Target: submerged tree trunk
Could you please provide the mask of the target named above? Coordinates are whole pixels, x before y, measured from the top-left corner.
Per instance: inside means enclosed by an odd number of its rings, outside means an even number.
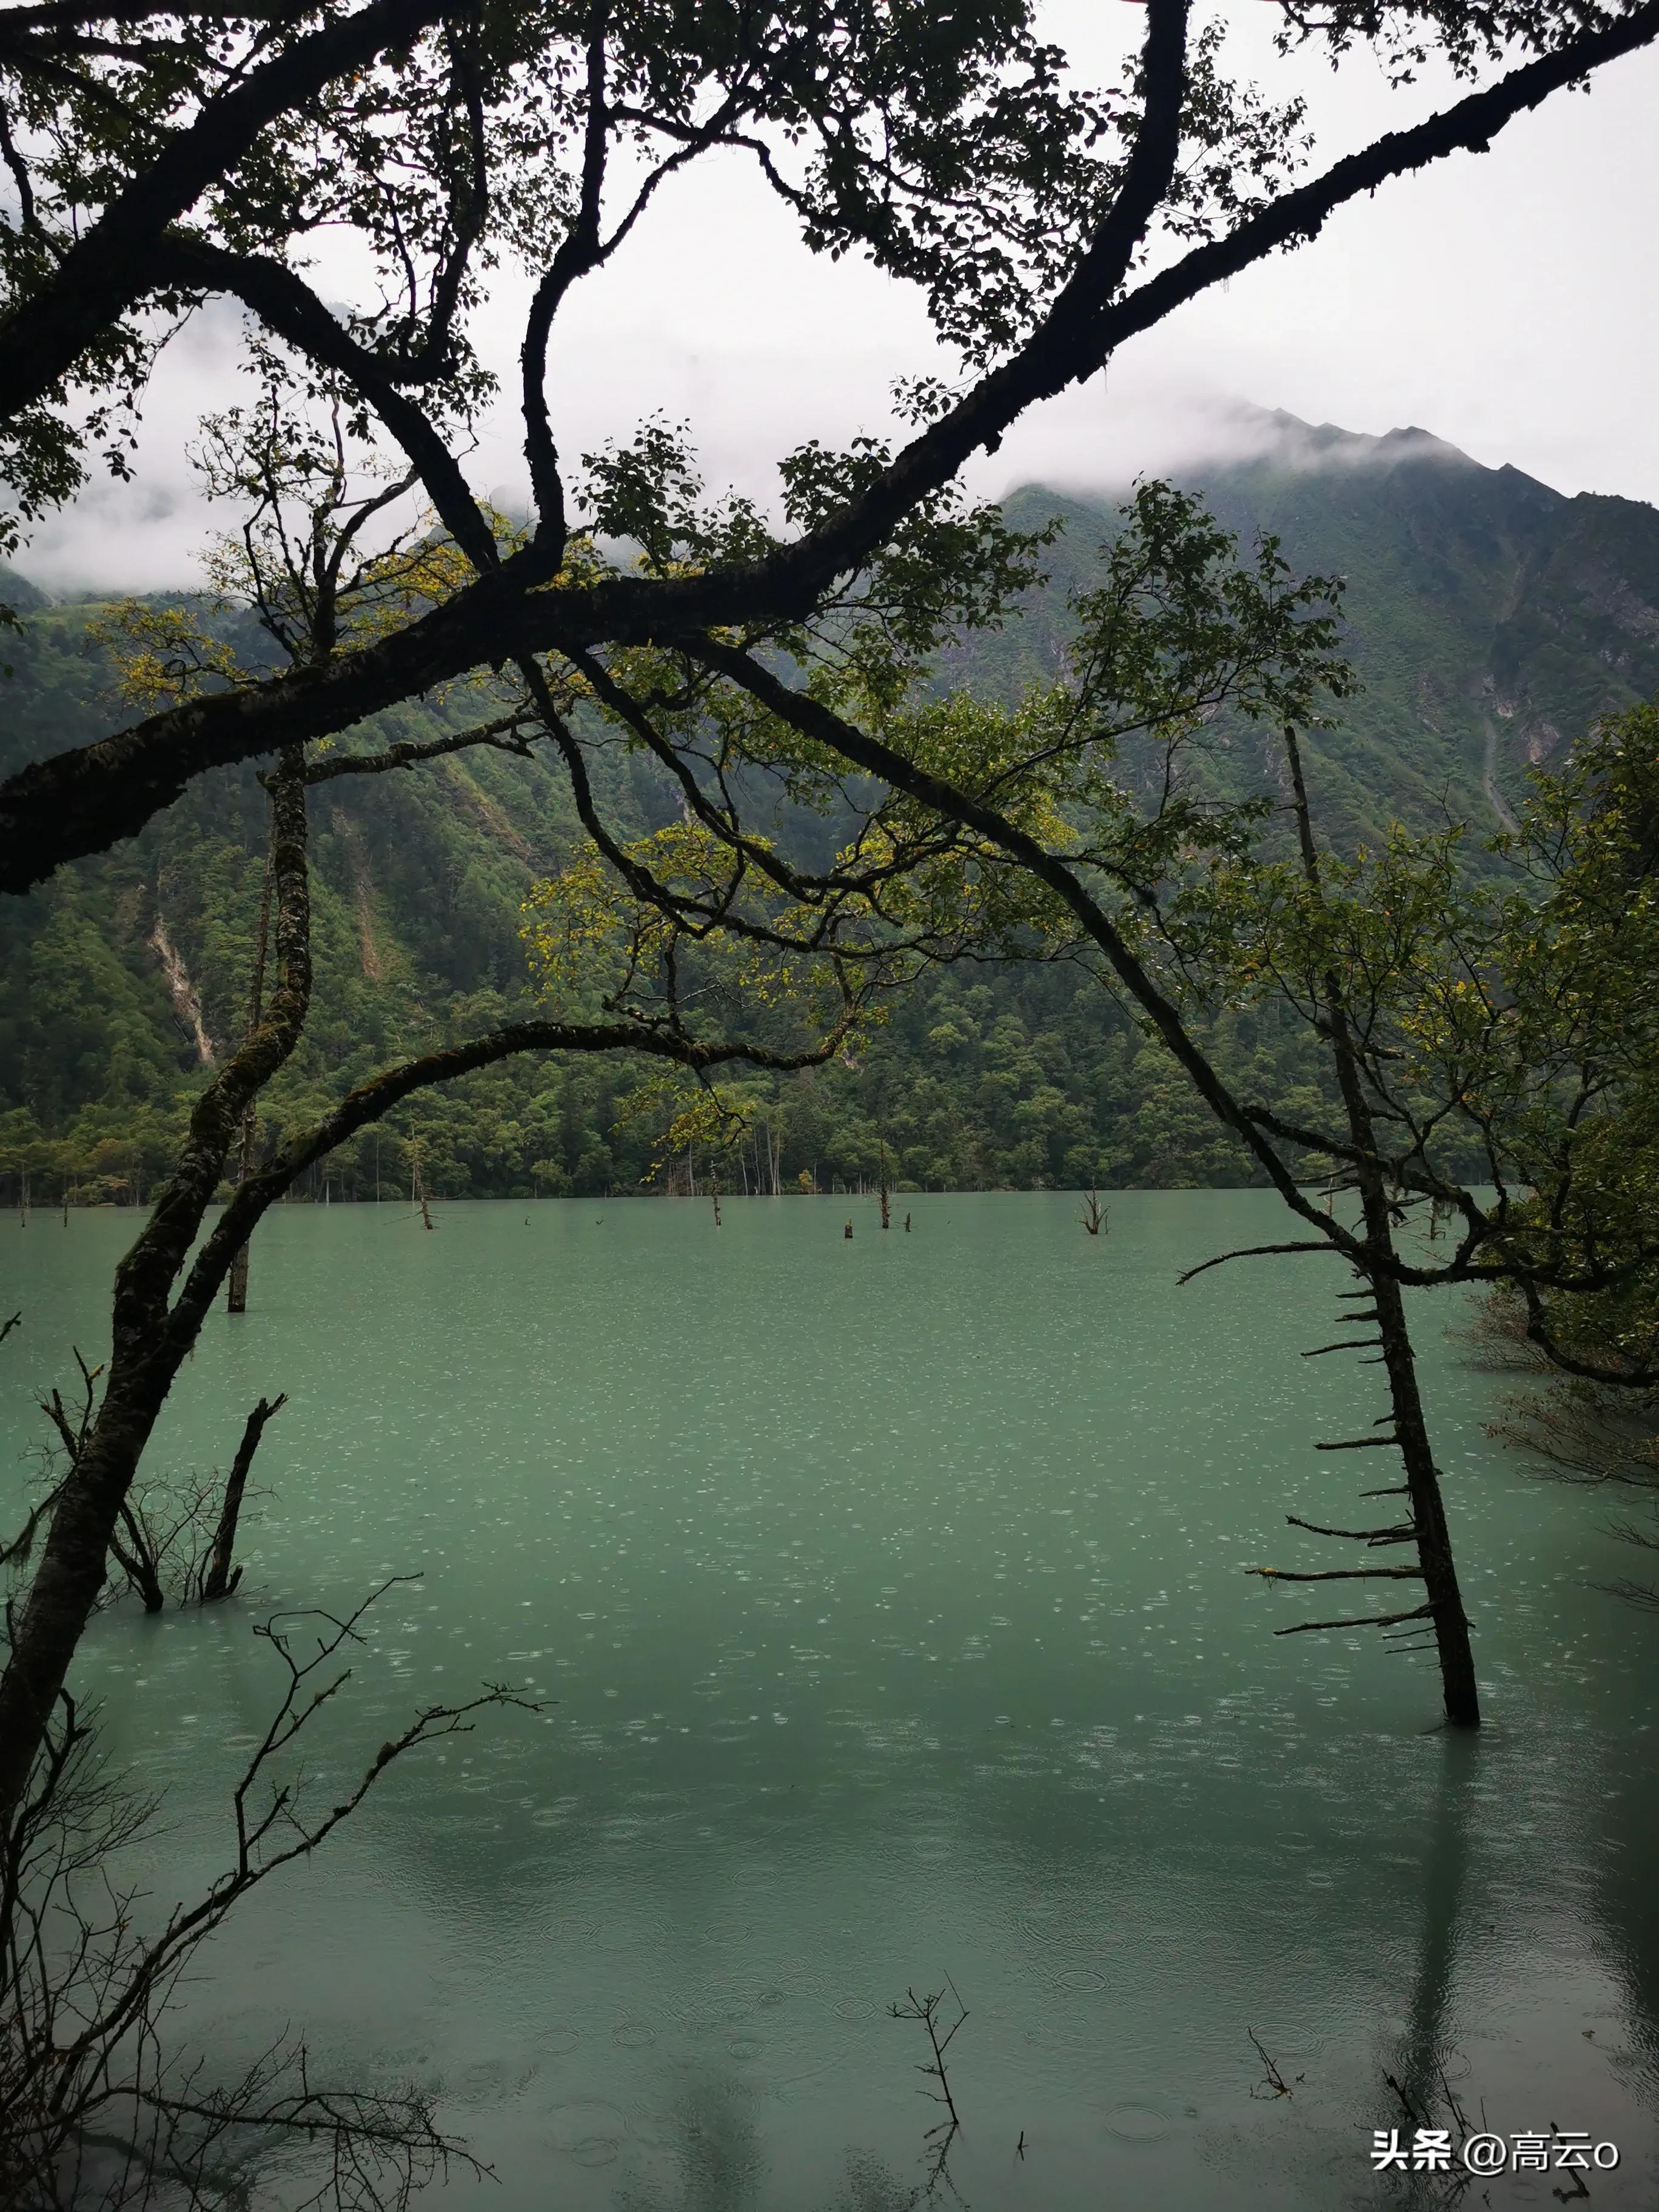
[[[202,1586],[201,1602],[211,1604],[233,1594],[242,1576],[240,1567],[232,1568],[236,1535],[248,1475],[266,1424],[286,1402],[286,1394],[279,1394],[273,1401],[262,1397],[250,1413],[227,1483],[222,1506],[209,1566]]]
[[[246,1243],[239,1247],[233,1259],[228,1279],[227,1310],[230,1315],[243,1316],[246,1310],[250,1263],[250,1246]],[[253,1132],[253,1117],[251,1111],[245,1118],[237,1182],[239,1186],[246,1181],[251,1168]]]
[[[238,1249],[233,1259],[228,1279],[227,1313],[238,1316],[246,1314],[249,1273],[249,1246],[245,1243]],[[246,1166],[245,1162],[239,1181],[246,1180]]]

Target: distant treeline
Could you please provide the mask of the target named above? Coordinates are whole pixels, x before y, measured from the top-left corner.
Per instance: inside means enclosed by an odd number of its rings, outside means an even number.
[[[896,1189],[1228,1186],[1255,1180],[1242,1150],[1217,1127],[1160,1045],[1141,1036],[1095,982],[1066,971],[1024,969],[931,977],[899,1004],[857,1059],[776,1080],[752,1078],[732,1086],[749,1107],[747,1135],[712,1158],[704,1147],[665,1158],[661,1108],[635,1105],[649,1072],[623,1057],[510,1061],[425,1097],[312,1170],[296,1195],[350,1201],[409,1191],[416,1166],[432,1195],[465,1198],[593,1195],[706,1188],[712,1170],[725,1191],[872,1188],[885,1168]],[[0,1190],[15,1205],[26,1172],[35,1204],[133,1203],[167,1170],[202,1073],[134,1048],[122,1057],[127,1095],[76,1105],[53,1127],[20,1105],[0,1115]],[[1243,1014],[1224,1024],[1227,1063],[1243,1091],[1295,1100],[1311,1119],[1320,1102],[1304,1035]],[[314,1115],[337,1087],[321,1073],[283,1085],[260,1124],[261,1154]]]

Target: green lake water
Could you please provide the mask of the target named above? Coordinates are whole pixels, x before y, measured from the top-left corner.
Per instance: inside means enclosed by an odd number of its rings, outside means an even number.
[[[1266,1194],[1115,1194],[1108,1237],[1088,1239],[1065,1196],[906,1197],[915,1231],[879,1233],[873,1200],[726,1200],[724,1228],[691,1201],[446,1205],[428,1236],[404,1206],[278,1209],[258,1235],[250,1316],[212,1318],[155,1442],[155,1468],[226,1465],[256,1395],[290,1394],[265,1440],[242,1594],[208,1616],[106,1612],[84,1648],[78,1686],[105,1699],[110,1741],[168,1806],[146,1874],[156,1905],[191,1893],[223,1856],[229,1781],[276,1697],[278,1669],[250,1627],[279,1607],[348,1607],[396,1573],[312,1760],[320,1802],[420,1705],[507,1679],[544,1703],[400,1765],[349,1830],[247,1904],[187,1990],[176,2032],[225,2064],[302,2023],[319,2072],[428,2085],[498,2182],[452,2179],[442,2202],[520,2212],[885,2212],[926,2177],[921,2031],[886,2008],[950,1977],[969,2013],[951,2054],[962,2127],[949,2174],[975,2212],[1331,2207],[1407,2202],[1370,2177],[1370,2130],[1393,2118],[1381,2076],[1443,2063],[1468,2107],[1501,2133],[1558,2125],[1620,2144],[1619,2172],[1591,2177],[1593,2208],[1659,2202],[1659,1800],[1652,1752],[1659,1624],[1595,1587],[1640,1564],[1607,1535],[1605,1502],[1543,1480],[1483,1433],[1506,1385],[1469,1363],[1450,1298],[1419,1301],[1427,1386],[1489,1717],[1478,1744],[1442,1735],[1433,1664],[1353,1633],[1274,1638],[1275,1626],[1358,1605],[1247,1577],[1247,1565],[1348,1565],[1347,1549],[1285,1528],[1285,1514],[1342,1522],[1392,1458],[1314,1452],[1382,1412],[1376,1372],[1346,1354],[1316,1360],[1346,1278],[1324,1259],[1238,1263],[1177,1288],[1182,1266],[1284,1231]],[[102,1349],[110,1274],[133,1217],[106,1212],[0,1224],[0,1297],[27,1316],[0,1358],[0,1468],[18,1496],[39,1428],[30,1395]],[[1467,2202],[1550,2207],[1556,2174],[1478,2184]],[[1296,2093],[1266,2096],[1252,2029]]]

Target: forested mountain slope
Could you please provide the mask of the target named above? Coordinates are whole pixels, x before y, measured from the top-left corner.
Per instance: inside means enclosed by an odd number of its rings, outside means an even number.
[[[1659,690],[1659,512],[1632,501],[1560,495],[1512,469],[1486,470],[1418,430],[1365,440],[1275,416],[1256,423],[1267,457],[1194,476],[1220,519],[1243,538],[1275,532],[1293,566],[1345,575],[1349,647],[1366,689],[1310,747],[1322,824],[1343,843],[1377,836],[1390,817],[1496,827],[1526,769],[1605,712]],[[244,1019],[261,876],[262,799],[250,769],[203,781],[135,841],[0,908],[0,1175],[30,1169],[38,1194],[127,1196],[161,1169],[191,1089]],[[884,1137],[904,1180],[921,1185],[1224,1182],[1247,1179],[1237,1149],[1218,1135],[1165,1057],[1073,971],[979,969],[934,980],[896,1009],[860,1063],[763,1085],[787,1182],[867,1178]],[[388,1059],[493,1021],[526,1002],[519,903],[571,848],[574,821],[562,776],[538,763],[484,751],[386,777],[320,787],[313,802],[318,993],[305,1048],[273,1095],[266,1135]],[[428,1183],[457,1196],[600,1190],[637,1184],[654,1152],[655,1126],[624,1109],[637,1069],[595,1060],[508,1064],[421,1103],[336,1166],[337,1192],[401,1183],[416,1138]],[[15,579],[6,595],[27,611],[0,698],[0,771],[119,722],[90,604],[49,606]],[[1047,561],[1051,580],[1005,629],[947,656],[944,678],[1006,696],[1055,671],[1064,645],[1066,590],[1092,579],[1116,500],[1030,487],[1008,502],[1021,523],[1058,513],[1065,527]],[[1247,1090],[1312,1079],[1301,1039],[1244,1016],[1217,1043]],[[673,817],[672,797],[647,763],[635,762],[607,797],[641,830]],[[1224,771],[1243,789],[1271,781],[1266,751],[1245,732]],[[409,709],[376,726],[384,739],[432,732],[432,716]]]
[[[1346,646],[1365,689],[1344,708],[1340,727],[1310,742],[1322,828],[1341,843],[1376,837],[1391,817],[1425,824],[1452,816],[1489,829],[1523,788],[1524,771],[1602,714],[1659,690],[1659,511],[1638,501],[1589,495],[1570,499],[1510,467],[1487,469],[1419,429],[1369,439],[1275,414],[1254,423],[1271,457],[1231,468],[1190,471],[1185,479],[1242,542],[1273,532],[1294,569],[1346,578]],[[1016,493],[1007,509],[1022,525],[1057,511],[1066,526],[1048,562],[1052,583],[1020,625],[959,658],[968,679],[1009,690],[1051,667],[1063,635],[1065,590],[1094,580],[1097,546],[1115,502],[1031,488]],[[1250,771],[1259,782],[1267,775],[1259,757]]]

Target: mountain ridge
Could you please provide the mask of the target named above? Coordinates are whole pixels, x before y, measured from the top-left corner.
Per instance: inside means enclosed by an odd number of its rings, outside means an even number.
[[[1489,828],[1522,796],[1525,768],[1543,762],[1595,719],[1659,691],[1659,508],[1609,494],[1564,494],[1507,463],[1492,468],[1413,425],[1376,436],[1305,423],[1279,410],[1252,411],[1274,434],[1246,459],[1170,470],[1170,480],[1203,495],[1218,520],[1246,544],[1262,532],[1277,535],[1293,568],[1344,576],[1346,644],[1365,689],[1342,713],[1346,738],[1319,744],[1327,829],[1342,842],[1376,837],[1387,825],[1382,793],[1420,826],[1450,810]],[[1062,501],[1067,539],[1054,564],[1056,586],[1086,588],[1097,568],[1086,550],[1090,522],[1109,522],[1123,494],[1104,488],[1086,493],[1073,478],[1065,489],[1020,486],[1004,502],[1011,519],[1028,526]],[[1044,649],[1025,669],[1033,677],[1056,665],[1063,643],[1051,617],[1031,626]],[[971,645],[957,659],[969,679],[1005,684],[995,646],[976,663]]]

